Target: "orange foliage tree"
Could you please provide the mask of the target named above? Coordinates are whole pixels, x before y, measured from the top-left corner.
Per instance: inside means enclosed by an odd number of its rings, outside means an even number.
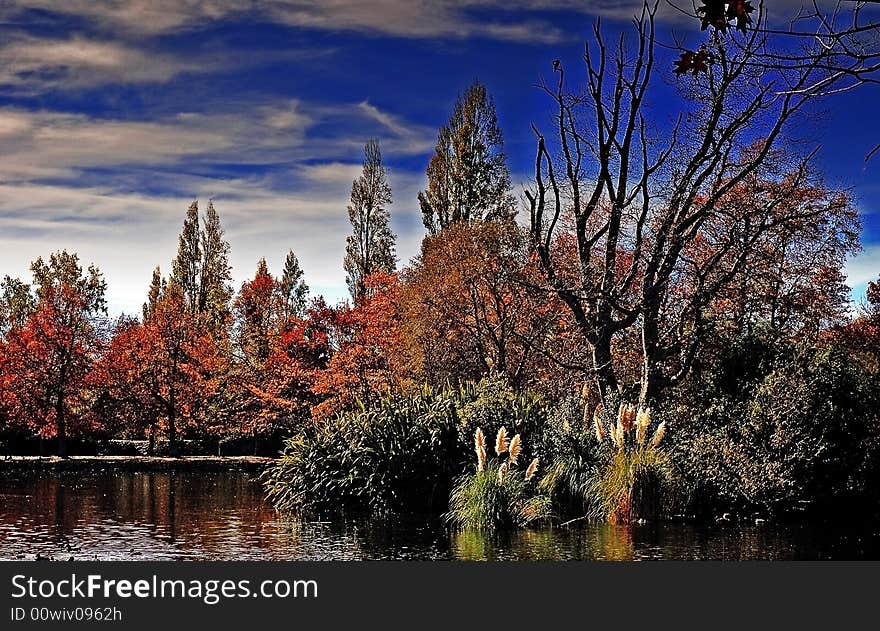
[[[314,393],[324,399],[313,411],[313,418],[320,419],[353,407],[357,401],[368,403],[377,397],[400,386],[405,377],[404,364],[400,351],[400,316],[399,301],[400,283],[396,274],[376,273],[365,278],[365,290],[353,308],[336,309],[332,316],[335,351],[324,370],[319,373],[313,389]]]
[[[244,283],[233,305],[235,320],[235,365],[233,369],[234,410],[230,417],[231,425],[225,433],[252,436],[256,453],[260,436],[270,436],[289,431],[309,417],[310,406],[318,399],[312,391],[318,370],[323,368],[329,355],[329,330],[325,320],[330,313],[320,301],[313,304],[302,317],[292,314],[286,305],[282,284],[270,275],[265,260],[261,260],[254,278]]]
[[[533,261],[529,259],[526,237],[513,222],[474,221],[457,223],[424,240],[420,254],[404,273],[404,282],[400,291],[402,342],[412,363],[411,369],[423,379],[435,385],[479,378],[493,371],[506,375],[512,384],[520,387],[533,386],[553,374],[554,360],[560,359],[557,336],[564,334],[567,314],[554,294],[539,289],[540,279]]]
[[[133,432],[148,430],[152,445],[157,427],[165,430],[172,452],[177,451],[179,434],[184,430],[209,431],[212,420],[207,415],[212,398],[216,396],[227,371],[227,358],[223,343],[214,336],[211,324],[186,309],[183,293],[177,285],[171,284],[156,301],[143,324],[126,326],[118,330],[98,368],[97,382],[106,384],[113,400],[119,402],[122,410],[134,410],[130,419]]]
[[[51,255],[48,262],[38,258],[31,266],[34,277],[35,308],[20,325],[13,325],[6,335],[1,350],[0,365],[2,372],[0,402],[6,409],[6,415],[24,424],[40,436],[57,438],[59,456],[66,457],[66,440],[69,432],[87,421],[86,378],[102,349],[101,316],[106,311],[104,300],[106,284],[96,267],[83,270],[76,255],[63,251]]]

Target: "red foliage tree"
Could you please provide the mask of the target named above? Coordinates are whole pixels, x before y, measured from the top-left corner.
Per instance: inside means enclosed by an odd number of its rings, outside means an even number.
[[[335,309],[328,322],[338,345],[324,370],[319,373],[313,391],[325,399],[313,409],[313,418],[320,419],[353,407],[358,400],[366,403],[400,385],[405,372],[400,362],[399,324],[400,320],[399,299],[400,284],[396,274],[376,273],[365,278],[365,291],[353,309]]]
[[[183,293],[172,283],[158,299],[143,324],[127,326],[118,331],[98,367],[96,381],[103,382],[127,419],[130,432],[136,435],[148,430],[152,445],[157,427],[165,430],[172,452],[177,452],[179,433],[188,429],[209,433],[212,428],[211,402],[217,395],[227,372],[226,352],[209,323],[185,308]]]
[[[248,435],[253,438],[255,454],[260,437],[288,432],[308,418],[311,406],[318,400],[312,390],[318,371],[325,365],[330,353],[330,325],[325,321],[335,313],[317,300],[301,318],[291,314],[285,303],[281,285],[268,271],[265,260],[261,260],[254,278],[244,283],[234,303],[235,329],[235,363],[231,377],[234,402],[226,433],[230,435]]]
[[[1,397],[8,414],[44,438],[58,438],[58,456],[67,457],[66,439],[71,430],[77,430],[87,421],[86,378],[101,352],[100,315],[105,312],[104,294],[106,285],[99,271],[92,266],[84,273],[76,255],[60,252],[51,255],[48,262],[38,258],[32,265],[36,303],[35,309],[20,326],[13,326],[7,333],[0,360],[4,375],[1,385],[5,394]]]

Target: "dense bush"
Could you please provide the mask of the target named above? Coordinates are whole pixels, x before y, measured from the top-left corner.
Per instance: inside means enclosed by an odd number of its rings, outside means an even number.
[[[588,494],[590,485],[596,474],[599,460],[599,444],[594,435],[590,420],[584,418],[584,405],[578,397],[568,397],[553,408],[541,433],[536,439],[535,452],[543,464],[540,476],[539,489],[551,497],[558,515],[576,517],[584,515],[588,508]]]
[[[481,383],[436,391],[428,386],[408,395],[389,394],[372,404],[309,426],[287,441],[280,460],[267,471],[265,480],[269,498],[282,510],[310,514],[343,511],[382,514],[401,511],[412,512],[445,510],[454,480],[471,459],[472,425],[482,418],[487,427],[506,425],[524,433],[541,427],[541,408],[528,398],[516,395],[500,378],[492,377]]]
[[[862,507],[876,507],[877,492],[873,484],[880,467],[880,422],[880,382],[853,361],[848,351],[832,343],[816,348],[801,348],[789,342],[749,339],[737,344],[704,381],[704,396],[679,407],[682,420],[676,433],[675,457],[684,466],[696,507],[714,510],[755,511],[776,515],[797,511],[826,509],[823,515],[833,518],[835,511],[857,501]],[[736,381],[729,376],[731,371],[740,376]]]

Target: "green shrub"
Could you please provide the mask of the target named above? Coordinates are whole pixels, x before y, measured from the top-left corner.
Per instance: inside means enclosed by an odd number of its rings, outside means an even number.
[[[343,414],[323,423],[309,427],[287,441],[281,458],[263,474],[268,497],[281,510],[304,514],[315,514],[340,511],[366,512],[378,515],[403,510],[415,511],[429,510],[445,499],[458,457],[458,424],[454,406],[447,395],[426,389],[413,395],[384,397],[372,406]]]
[[[676,459],[682,461],[696,504],[712,511],[758,512],[777,515],[812,509],[832,518],[841,506],[877,507],[876,477],[880,470],[880,422],[878,418],[880,386],[876,375],[871,375],[853,362],[846,351],[831,345],[813,349],[778,343],[773,349],[772,361],[765,360],[766,370],[726,391],[713,387],[713,381],[727,369],[722,364],[706,381],[710,395],[680,410],[681,421],[675,443]]]
[[[494,429],[506,424],[525,435],[540,432],[546,410],[538,399],[515,393],[502,377],[490,376],[478,383],[436,391],[428,386],[406,395],[387,395],[368,407],[364,406],[317,425],[309,426],[288,440],[278,462],[267,470],[264,479],[269,499],[281,510],[299,513],[322,513],[334,511],[365,512],[378,515],[397,512],[446,511],[451,485],[470,459],[473,429],[479,421]]]
[[[535,450],[543,463],[547,463],[540,478],[539,487],[541,491],[552,497],[555,509],[561,517],[578,517],[584,515],[588,507],[588,494],[598,466],[600,446],[593,436],[592,425],[584,420],[584,407],[578,397],[571,397],[562,401],[554,408],[545,425]]]
[[[541,397],[528,393],[517,393],[510,385],[505,376],[499,373],[493,373],[477,382],[464,384],[458,391],[456,398],[460,420],[460,437],[464,451],[468,453],[475,430],[480,427],[489,436],[495,436],[502,426],[512,434],[520,434],[525,441],[532,445],[544,428],[548,414],[547,406]]]

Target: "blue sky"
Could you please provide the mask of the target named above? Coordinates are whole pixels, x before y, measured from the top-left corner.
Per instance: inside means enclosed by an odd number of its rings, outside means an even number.
[[[632,13],[633,1],[595,0],[372,0],[325,0],[321,2],[238,0],[66,0],[14,0],[0,3],[0,274],[27,276],[28,261],[63,247],[78,251],[85,262],[95,262],[108,278],[111,312],[138,312],[154,266],[169,267],[185,209],[193,198],[213,199],[229,235],[236,286],[253,273],[260,255],[278,272],[288,248],[297,251],[312,289],[333,301],[346,296],[342,261],[350,185],[359,170],[365,140],[380,137],[394,192],[392,216],[402,263],[414,254],[423,233],[416,197],[439,125],[445,122],[457,94],[476,78],[485,83],[495,98],[517,191],[528,183],[534,148],[529,123],[546,124],[550,104],[534,85],[559,57],[577,82],[583,41],[599,14],[613,27]],[[827,101],[807,133],[822,147],[818,163],[832,185],[852,188],[863,217],[865,251],[847,267],[856,298],[880,269],[880,156],[865,164],[864,156],[880,139],[874,122],[880,94],[874,87]],[[675,108],[673,81],[665,69],[659,76],[655,107],[659,115]]]

